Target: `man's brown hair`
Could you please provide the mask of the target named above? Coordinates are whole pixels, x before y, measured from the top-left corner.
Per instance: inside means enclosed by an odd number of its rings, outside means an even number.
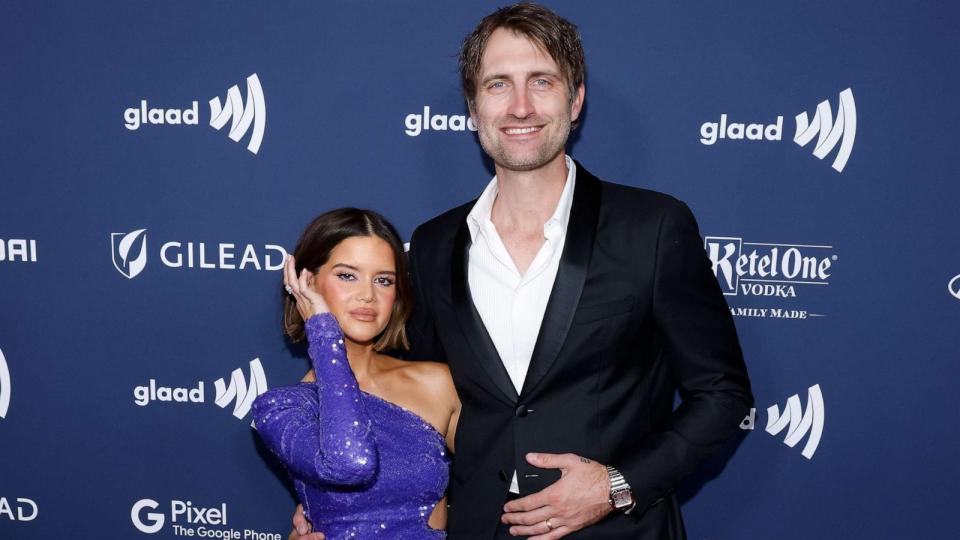
[[[580,34],[576,26],[547,8],[528,2],[523,2],[501,8],[482,19],[473,32],[464,39],[459,57],[459,64],[462,90],[471,110],[474,108],[477,90],[477,79],[480,73],[482,57],[490,36],[497,29],[504,28],[529,39],[540,47],[559,65],[568,84],[570,100],[574,100],[578,88],[584,82],[586,74],[585,56],[583,51]]]

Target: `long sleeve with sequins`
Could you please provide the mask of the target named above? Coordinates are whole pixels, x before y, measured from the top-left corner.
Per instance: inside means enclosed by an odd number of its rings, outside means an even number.
[[[363,486],[373,481],[378,471],[379,457],[370,419],[365,410],[358,384],[347,360],[340,327],[331,313],[324,313],[310,318],[305,325],[309,346],[308,350],[316,375],[317,383],[272,389],[258,397],[252,406],[255,429],[266,445],[285,465],[294,476],[316,485]]]

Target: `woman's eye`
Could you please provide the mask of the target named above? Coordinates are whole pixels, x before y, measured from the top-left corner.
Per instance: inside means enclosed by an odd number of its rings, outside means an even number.
[[[392,278],[386,277],[379,277],[374,281],[378,284],[384,286],[390,286],[394,284],[394,280]]]
[[[351,281],[355,279],[355,275],[348,273],[338,273],[337,275],[338,279],[345,281]]]

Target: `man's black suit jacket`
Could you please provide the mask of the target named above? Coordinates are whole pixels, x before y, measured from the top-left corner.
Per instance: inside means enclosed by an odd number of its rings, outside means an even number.
[[[450,507],[448,529],[450,539],[493,538],[514,469],[517,473],[522,495],[539,491],[560,478],[558,471],[533,468],[524,459],[526,452],[575,453],[618,468],[633,489],[639,505],[629,517],[616,512],[569,538],[612,539],[684,538],[685,534],[673,488],[704,457],[737,431],[753,400],[733,321],[703,248],[695,219],[685,204],[665,194],[600,181],[578,163],[575,190],[562,258],[522,390],[518,395],[471,300],[466,271],[470,234],[465,220],[474,201],[451,210],[417,228],[412,237],[410,261],[415,291],[415,314],[409,325],[413,359],[447,361],[462,403],[449,494]],[[675,391],[683,402],[674,409]]]

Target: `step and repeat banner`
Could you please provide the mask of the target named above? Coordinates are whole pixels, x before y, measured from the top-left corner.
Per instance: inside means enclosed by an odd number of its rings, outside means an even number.
[[[94,538],[143,540],[190,537],[272,540],[287,537],[294,501],[283,473],[258,444],[249,417],[251,401],[270,387],[296,382],[309,367],[303,349],[288,345],[281,332],[281,265],[306,223],[321,211],[344,206],[370,207],[392,219],[405,238],[429,217],[478,196],[492,174],[459,91],[455,56],[462,38],[497,5],[483,2],[133,2],[57,3],[19,1],[0,4],[0,208],[0,539]],[[662,191],[686,201],[698,217],[704,246],[737,325],[757,398],[738,439],[679,488],[689,535],[695,539],[957,538],[955,487],[960,484],[956,388],[960,373],[960,159],[956,144],[960,7],[948,2],[549,2],[551,7],[581,27],[588,63],[586,110],[568,151],[602,179]]]

